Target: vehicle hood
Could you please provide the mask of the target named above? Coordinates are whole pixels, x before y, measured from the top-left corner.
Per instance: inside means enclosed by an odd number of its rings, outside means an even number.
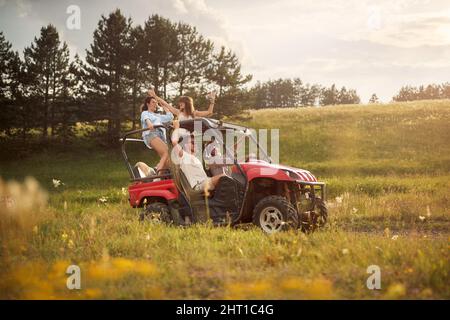
[[[246,171],[256,168],[264,169],[262,168],[272,169],[276,171],[281,170],[288,174],[291,179],[303,181],[308,182],[317,182],[316,177],[307,170],[292,167],[278,164],[272,164],[262,160],[252,160],[245,163],[240,163],[245,172]]]

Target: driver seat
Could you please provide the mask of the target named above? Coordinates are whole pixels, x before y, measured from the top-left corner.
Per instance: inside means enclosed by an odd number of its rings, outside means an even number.
[[[205,193],[203,190],[199,191],[193,189],[190,185],[184,173],[179,169],[180,183],[189,203],[197,220],[206,221],[208,216],[214,221],[212,222],[223,223],[228,219],[227,215],[237,216],[239,205],[238,189],[235,180],[228,176],[222,176],[219,180],[214,190],[210,190]]]

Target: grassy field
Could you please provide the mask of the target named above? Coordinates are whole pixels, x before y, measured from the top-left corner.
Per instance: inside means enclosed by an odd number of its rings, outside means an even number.
[[[19,161],[5,160],[0,163],[0,214],[1,267],[0,284],[0,298],[39,298],[238,299],[267,298],[308,299],[361,298],[365,299],[450,298],[449,276],[450,204],[450,100],[385,105],[333,107],[252,111],[246,125],[257,128],[279,128],[281,163],[307,169],[329,185],[330,224],[324,229],[312,234],[292,232],[268,236],[255,228],[216,228],[206,225],[185,228],[169,227],[149,222],[138,223],[138,211],[129,207],[125,192],[129,178],[118,150],[99,150],[87,142],[76,142],[65,152],[48,151],[36,152]],[[82,273],[82,289],[69,291],[66,287],[66,267],[71,264],[79,265]],[[381,290],[369,290],[366,286],[369,265],[379,265],[381,272]],[[62,184],[55,188],[52,179],[61,180]]]

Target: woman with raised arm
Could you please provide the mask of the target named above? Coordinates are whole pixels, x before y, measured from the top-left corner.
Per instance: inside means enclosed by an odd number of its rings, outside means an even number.
[[[161,174],[160,171],[168,168],[168,161],[169,157],[168,148],[166,142],[165,131],[161,128],[154,128],[154,126],[160,125],[165,122],[173,121],[173,115],[168,108],[163,105],[163,108],[168,114],[160,114],[156,113],[158,104],[156,98],[149,96],[144,101],[144,103],[141,108],[141,123],[142,129],[151,128],[151,130],[143,131],[142,136],[145,144],[155,150],[161,158],[156,168],[157,174]]]
[[[210,92],[207,97],[210,102],[210,104],[207,111],[201,111],[195,110],[194,103],[192,98],[187,96],[181,96],[178,101],[178,105],[179,109],[172,106],[164,100],[156,95],[156,93],[151,88],[148,93],[149,96],[155,98],[160,105],[166,108],[176,116],[181,121],[191,119],[198,117],[210,117],[213,113],[214,106],[216,94],[215,91]]]

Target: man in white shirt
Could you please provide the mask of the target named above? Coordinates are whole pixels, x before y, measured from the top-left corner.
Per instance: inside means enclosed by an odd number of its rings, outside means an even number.
[[[202,163],[195,155],[195,147],[194,140],[188,132],[182,136],[183,140],[183,149],[179,144],[180,133],[179,122],[176,120],[172,122],[175,129],[172,138],[172,143],[174,147],[172,153],[172,157],[176,157],[176,159],[172,158],[173,161],[178,161],[180,165],[180,168],[187,179],[192,189],[199,191],[203,191],[214,190],[219,180],[224,174],[217,175],[212,177],[208,177],[203,167]]]

